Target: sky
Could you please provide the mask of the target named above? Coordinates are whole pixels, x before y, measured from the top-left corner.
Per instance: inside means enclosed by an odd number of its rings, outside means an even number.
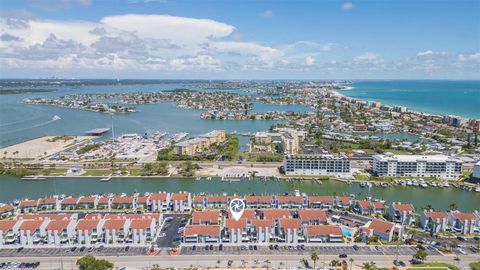
[[[255,1],[211,0],[49,0],[1,0],[0,5],[0,78],[123,78],[170,79],[480,79],[480,1],[436,1],[432,0],[416,1],[369,1],[259,0]]]

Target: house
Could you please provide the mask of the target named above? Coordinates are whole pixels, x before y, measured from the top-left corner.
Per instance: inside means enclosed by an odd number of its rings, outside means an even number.
[[[300,209],[298,212],[298,216],[300,220],[303,225],[315,225],[326,224],[327,222],[327,216],[325,211],[324,210],[316,209]]]
[[[173,193],[172,195],[171,193],[170,209],[176,212],[183,212],[190,211],[192,206],[191,197],[190,193]]]
[[[242,218],[246,219],[248,223],[249,222],[253,220],[256,219],[256,210],[254,209],[245,209],[241,217]],[[232,212],[228,211],[228,215],[227,216],[228,218],[232,218],[231,213]]]
[[[68,198],[64,198],[60,203],[60,209],[63,210],[74,210],[76,209],[78,204],[79,198],[71,197],[66,197]]]
[[[38,200],[38,209],[39,211],[52,210],[58,210],[59,208],[58,202],[57,198],[51,197],[53,198],[42,198]]]
[[[376,236],[382,241],[391,242],[395,234],[400,238],[401,238],[403,234],[403,227],[394,223],[377,219],[373,219],[365,224],[360,230],[360,234],[366,239],[369,237]]]
[[[234,243],[241,244],[244,240],[248,243],[249,239],[247,236],[247,220],[244,218],[239,219],[238,221],[232,218],[228,218],[230,219],[226,219],[225,224],[223,231],[223,235],[225,236],[229,243]]]
[[[372,215],[374,210],[373,207],[373,206],[370,201],[366,200],[357,200],[356,202],[355,200],[354,208],[355,212],[356,212],[362,215]]]
[[[297,244],[299,239],[298,238],[299,230],[300,232],[301,223],[299,219],[285,218],[280,218],[278,222],[279,226],[278,225],[279,231],[278,238],[280,242],[284,242],[290,244]]]
[[[147,196],[137,196],[135,200],[135,209],[138,210],[142,210],[144,211],[148,209],[149,201],[149,197]]]
[[[169,206],[170,202],[170,194],[164,193],[154,193],[150,195],[151,211],[154,212],[162,212],[167,210]]]
[[[305,242],[310,243],[315,243],[322,242],[320,243],[331,242],[343,242],[343,232],[339,226],[331,225],[309,225],[304,227]]]
[[[2,206],[0,206],[0,219],[3,219],[13,215],[14,213],[15,208],[11,205],[10,204],[6,204]]]
[[[29,213],[36,212],[38,209],[38,201],[36,200],[25,200],[21,202],[20,201],[19,208],[21,213]]]
[[[153,220],[155,226],[159,226],[161,223],[161,219],[162,221],[163,214],[159,213],[144,213],[140,214],[124,213],[118,213],[116,214],[107,214],[102,218],[107,219],[126,219],[133,220],[137,219],[148,220]]]
[[[76,233],[76,239],[77,243],[84,245],[88,245],[103,241],[103,234],[104,236],[103,228],[104,220],[100,219],[82,219],[77,222],[75,229]]]
[[[265,209],[260,211],[262,218],[265,219],[277,220],[281,218],[286,218],[291,217],[291,215],[290,210],[286,209]]]
[[[205,207],[210,208],[227,208],[229,203],[229,198],[226,196],[206,196],[205,199]]]
[[[373,214],[379,214],[383,215],[386,214],[387,210],[387,207],[384,202],[380,201],[373,201],[371,204],[371,206],[373,210]]]
[[[191,224],[194,225],[216,225],[220,224],[221,211],[217,210],[205,210],[203,211],[193,211],[192,213]]]
[[[424,210],[424,211],[420,213],[420,218],[419,222],[420,227],[424,229],[426,231],[434,233],[441,232],[445,232],[447,228],[448,220],[448,216],[447,212],[439,212]]]
[[[144,245],[144,244],[152,242],[156,233],[155,228],[155,219],[132,219],[130,225],[130,236],[133,241],[134,244],[140,244]]]
[[[134,209],[134,206],[135,198],[131,196],[116,196],[111,199],[111,209]]]
[[[104,228],[104,240],[106,244],[123,243],[128,239],[128,235],[127,235],[129,231],[130,220],[124,219],[106,219],[103,226]]]
[[[19,228],[23,221],[11,220],[0,220],[0,247],[2,247],[6,245],[9,245],[16,244],[18,240]]]
[[[69,242],[73,241],[75,235],[75,231],[76,221],[74,220],[63,219],[59,220],[51,220],[46,227],[47,240],[49,244],[53,244],[57,245],[69,243]]]
[[[457,211],[452,211],[448,213],[448,223],[450,230],[450,231],[458,233],[466,234],[470,234],[474,233],[475,226],[475,222],[476,218],[474,213],[464,213]]]
[[[14,219],[19,220],[74,220],[78,219],[78,214],[74,213],[70,214],[63,213],[53,214],[42,213],[38,214],[20,214],[14,217]]]
[[[192,207],[195,209],[201,209],[205,208],[205,196],[194,196],[192,200]]]
[[[340,196],[336,197],[336,202],[337,208],[346,209],[350,208],[352,204],[352,201],[350,197],[346,196]]]
[[[266,208],[271,207],[274,205],[273,198],[272,196],[263,196],[249,195],[251,196],[246,196],[245,199],[246,206],[250,208]]]
[[[276,197],[277,207],[280,208],[300,208],[304,206],[306,206],[306,201],[303,197],[299,196],[287,195],[279,195],[277,196]]]
[[[87,196],[85,197],[80,197],[78,201],[78,208],[81,209],[95,209],[97,204],[98,198],[94,196]]]
[[[414,216],[414,209],[413,205],[409,204],[395,203],[394,201],[390,207],[390,212],[392,220],[392,221],[403,224],[409,225],[413,223],[415,221]]]
[[[23,221],[19,228],[19,234],[20,242],[22,246],[32,246],[44,242],[46,237],[46,227],[50,221],[46,220],[23,220]]]
[[[221,243],[221,229],[219,225],[187,225],[184,230],[183,237],[183,241],[186,243]]]
[[[333,196],[309,196],[308,198],[309,206],[312,208],[322,208],[329,209],[333,207],[335,201]]]
[[[274,219],[266,219],[258,220],[260,219],[255,219],[251,221],[251,223],[253,231],[251,238],[257,242],[258,243],[269,243],[271,238],[275,233]]]
[[[96,205],[97,210],[110,210],[111,202],[110,198],[106,197],[99,197],[97,203],[97,207]]]

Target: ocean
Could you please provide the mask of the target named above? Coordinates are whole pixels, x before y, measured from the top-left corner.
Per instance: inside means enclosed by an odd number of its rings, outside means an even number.
[[[480,81],[430,81],[393,80],[391,81],[359,81],[348,85],[354,88],[350,90],[341,90],[339,92],[347,96],[364,100],[378,101],[387,105],[398,105],[405,106],[415,111],[441,115],[451,114],[469,118],[480,118]]]

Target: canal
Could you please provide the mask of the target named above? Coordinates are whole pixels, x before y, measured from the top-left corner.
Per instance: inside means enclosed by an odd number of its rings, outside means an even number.
[[[219,194],[225,192],[229,194],[269,194],[292,193],[295,189],[308,194],[329,195],[347,195],[352,194],[359,198],[372,197],[385,200],[389,203],[394,202],[409,202],[420,208],[430,204],[437,210],[447,210],[450,204],[455,203],[459,210],[466,211],[480,210],[480,193],[451,188],[426,188],[397,186],[385,188],[381,187],[362,188],[357,184],[348,184],[332,180],[325,181],[321,184],[311,181],[294,182],[278,181],[266,181],[256,180],[237,182],[223,182],[219,180],[204,180],[198,181],[191,179],[165,178],[113,178],[108,182],[102,182],[97,178],[50,178],[44,181],[24,181],[19,178],[10,176],[0,176],[0,202],[7,202],[18,199],[29,198],[33,199],[54,194],[61,194],[77,196],[82,195],[109,193],[125,193],[130,194],[136,191],[142,193],[164,191],[170,192],[185,191],[196,193],[202,192]]]

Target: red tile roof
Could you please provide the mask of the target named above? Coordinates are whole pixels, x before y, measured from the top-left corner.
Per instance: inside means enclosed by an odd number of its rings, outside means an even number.
[[[348,205],[352,202],[351,201],[350,197],[346,196],[340,196],[336,198],[341,202],[342,205]]]
[[[203,203],[205,196],[194,196],[192,200],[193,200],[194,203]]]
[[[38,200],[38,205],[45,205],[56,204],[57,200],[56,198],[43,198]]]
[[[412,212],[414,211],[414,207],[410,204],[407,204],[393,203],[392,206],[394,210],[401,212]]]
[[[24,220],[22,224],[20,225],[19,230],[34,232],[35,230],[40,229],[41,225],[46,221],[42,220]]]
[[[206,196],[206,202],[209,203],[227,203],[228,199],[228,197],[226,196]]]
[[[110,199],[111,198],[105,197],[100,197],[97,203],[100,204],[108,204],[108,203]]]
[[[141,230],[139,229],[145,230],[152,227],[153,219],[133,219],[130,225],[131,230],[132,229],[136,229]]]
[[[220,234],[220,226],[216,225],[188,225],[187,227],[186,225],[184,232],[184,236],[207,235],[214,236],[219,236]]]
[[[4,213],[9,212],[14,210],[14,207],[12,205],[6,204],[8,205],[1,206],[0,209],[0,213]]]
[[[61,203],[63,205],[76,205],[78,203],[79,199],[80,198],[64,198]]]
[[[124,228],[124,227],[126,220],[124,219],[107,219],[106,221],[105,219],[104,228],[106,230],[114,230],[118,231]]]
[[[36,207],[38,205],[38,201],[34,200],[24,200],[26,201],[22,201],[19,206],[21,208],[32,207]]]
[[[92,196],[88,197],[81,197],[78,202],[79,203],[85,204],[90,203],[92,204],[95,203],[95,202],[97,198]]]
[[[376,201],[372,203],[373,207],[376,209],[385,209],[386,207],[385,203],[380,201]]]
[[[0,231],[5,233],[6,232],[12,229],[19,221],[15,220],[0,220]]]
[[[113,197],[112,199],[112,203],[121,204],[132,204],[134,199],[134,198],[129,196],[125,196],[121,197],[117,196],[118,197]]]
[[[381,233],[388,234],[393,230],[395,226],[394,223],[389,222],[376,219],[373,219],[369,225],[368,228]]]
[[[455,212],[451,212],[451,214],[454,218],[459,220],[463,222],[463,221],[467,220],[471,220],[475,219],[475,217],[473,213],[469,213]]]
[[[104,215],[102,214],[89,214],[85,215],[84,219],[89,220],[97,220],[102,219]]]
[[[448,215],[446,212],[442,212],[428,211],[424,211],[426,217],[431,218],[434,220],[442,219],[446,219]]]
[[[262,210],[264,217],[264,219],[277,219],[285,217],[290,217],[291,215],[290,211],[287,209],[266,209]]]
[[[359,200],[358,202],[357,200],[357,204],[360,205],[358,206],[364,209],[368,209],[369,208],[371,204],[370,201],[366,200]]]
[[[188,198],[188,194],[186,193],[173,193],[171,196],[171,200],[174,201],[186,201]]]
[[[146,196],[138,196],[137,199],[137,203],[144,204],[148,203],[147,202],[148,197]]]
[[[246,203],[272,203],[272,196],[246,196],[245,199]]]
[[[327,216],[325,211],[324,210],[316,209],[303,209],[299,210],[299,218],[303,221],[318,220],[321,222],[326,222],[327,220]]]
[[[53,220],[49,222],[46,228],[47,231],[51,230],[52,231],[56,231],[60,232],[67,229],[67,228],[71,221],[69,220]]]
[[[278,203],[294,203],[299,204],[303,203],[303,197],[298,196],[286,195],[279,195],[277,196],[276,196]]]
[[[15,217],[16,219],[33,220],[43,220],[47,219],[52,220],[70,220],[74,218],[74,215],[72,214],[46,214],[40,213],[42,214],[20,214]]]
[[[343,234],[341,229],[339,226],[331,225],[314,225],[310,226],[305,227],[307,235],[310,236],[330,236],[328,235],[342,236]]]
[[[332,196],[309,196],[308,199],[310,203],[324,203],[333,204],[334,202],[334,197]]]
[[[206,222],[213,223],[215,224],[219,222],[220,212],[221,211],[215,210],[206,210],[204,211],[193,211],[192,216],[192,222],[195,223],[199,223]]]
[[[279,219],[279,224],[281,228],[286,229],[299,229],[301,225],[300,220],[298,219],[286,218],[283,218]]]
[[[83,231],[88,230],[86,231],[91,232],[94,228],[95,230],[100,222],[100,220],[96,219],[92,219],[88,220],[86,219],[82,219],[77,223],[76,228],[78,230]]]
[[[230,229],[242,229],[246,228],[247,223],[245,218],[242,218],[237,221],[235,219],[229,218],[230,219],[226,219],[225,227],[229,228]]]
[[[150,199],[153,201],[165,201],[167,198],[167,194],[165,193],[152,193],[154,194],[150,194]]]
[[[259,227],[263,228],[268,227],[272,227],[274,223],[275,222],[271,219],[266,219],[260,220],[256,219],[251,221],[252,225],[258,228]]]

